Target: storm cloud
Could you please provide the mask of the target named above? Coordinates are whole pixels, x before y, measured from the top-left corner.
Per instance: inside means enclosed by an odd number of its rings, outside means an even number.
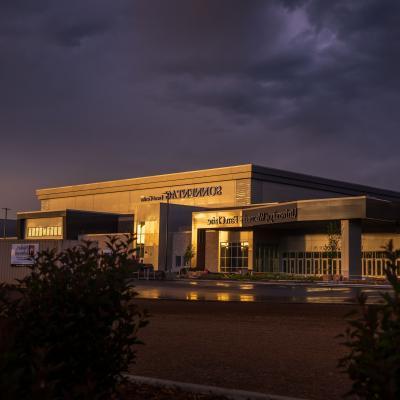
[[[398,149],[400,145],[400,77],[400,3],[396,0],[288,0],[284,1],[200,0],[34,0],[3,0],[0,4],[0,180],[0,204],[17,210],[36,209],[34,189],[39,188],[249,162],[381,187],[400,190]]]

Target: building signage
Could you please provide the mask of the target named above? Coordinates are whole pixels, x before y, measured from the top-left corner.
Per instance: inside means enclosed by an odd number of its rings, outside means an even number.
[[[220,196],[223,194],[222,190],[222,186],[209,186],[205,187],[183,189],[180,189],[167,191],[159,195],[141,196],[141,202],[156,201],[170,200],[179,199],[193,198],[204,197],[209,197]]]
[[[297,206],[279,206],[275,207],[271,207],[259,209],[243,210],[243,215],[242,220],[243,226],[250,226],[270,224],[284,223],[296,221],[298,213],[297,210]]]
[[[33,265],[35,257],[39,250],[39,244],[12,244],[11,251],[11,266],[20,266]]]
[[[238,215],[230,216],[218,215],[220,216],[213,216],[207,219],[207,225],[211,226],[220,225],[237,225],[242,221],[242,217]]]
[[[258,209],[248,209],[250,210],[243,209],[241,214],[235,214],[231,212],[219,212],[214,214],[210,214],[207,218],[207,226],[214,227],[249,227],[259,225],[275,224],[280,223],[292,222],[297,220],[297,206],[279,206],[275,207],[269,207]]]

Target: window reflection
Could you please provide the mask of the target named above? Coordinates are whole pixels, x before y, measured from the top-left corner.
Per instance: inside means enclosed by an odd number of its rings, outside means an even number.
[[[230,297],[228,293],[217,293],[217,300],[220,301],[229,301],[230,299]]]

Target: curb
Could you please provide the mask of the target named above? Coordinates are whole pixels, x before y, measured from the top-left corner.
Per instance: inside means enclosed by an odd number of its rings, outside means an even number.
[[[224,396],[231,400],[304,400],[304,399],[282,396],[266,394],[255,392],[240,390],[223,388],[219,387],[174,381],[127,374],[122,374],[129,382],[141,384],[145,384],[158,387],[162,387],[177,388],[187,392],[220,396]]]
[[[272,285],[299,286],[307,286],[311,285],[328,287],[337,288],[345,288],[360,287],[364,288],[385,289],[391,288],[390,284],[384,284],[362,283],[354,283],[342,282],[338,283],[331,281],[308,281],[284,280],[262,281],[244,280],[214,279],[188,279],[177,279],[174,281],[187,282],[189,281],[204,282],[239,283],[248,284]]]

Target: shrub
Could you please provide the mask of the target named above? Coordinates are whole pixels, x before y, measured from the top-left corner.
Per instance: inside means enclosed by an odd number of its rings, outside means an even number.
[[[21,399],[109,399],[115,394],[123,374],[135,359],[135,345],[139,343],[136,336],[138,329],[146,324],[146,314],[140,311],[132,301],[136,294],[127,284],[132,262],[132,236],[125,239],[109,238],[108,245],[109,251],[102,254],[91,242],[85,242],[81,245],[61,252],[45,251],[40,253],[31,269],[31,273],[13,288],[17,295],[10,296],[10,287],[3,286],[1,290],[2,298],[0,311],[3,325],[10,334],[3,338],[3,348],[0,357],[0,391],[2,398]]]
[[[221,280],[225,279],[241,281],[245,280],[260,281],[273,281],[282,280],[299,281],[310,282],[319,281],[323,279],[319,276],[307,275],[297,275],[278,272],[252,273],[247,272],[242,274],[234,273],[219,273],[209,272],[211,273],[200,275],[199,277],[200,279],[215,280]]]
[[[393,293],[381,293],[382,301],[379,305],[368,305],[366,295],[362,293],[358,298],[361,311],[354,311],[349,316],[349,326],[346,331],[345,335],[340,335],[346,339],[343,344],[349,348],[351,352],[339,361],[339,367],[348,374],[353,382],[351,391],[347,395],[356,395],[360,398],[383,400],[400,399],[400,282],[397,276],[395,262],[399,252],[393,250],[393,244],[391,240],[386,247],[386,256],[390,261],[385,271],[387,278],[393,289]]]

